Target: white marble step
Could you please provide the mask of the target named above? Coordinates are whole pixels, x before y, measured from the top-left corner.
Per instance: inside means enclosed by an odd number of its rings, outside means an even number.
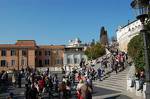
[[[110,85],[106,85],[104,84],[103,86],[99,85],[95,85],[95,86],[107,89],[109,89],[122,92],[122,91],[126,91],[124,90],[126,89],[120,86],[118,87]]]
[[[95,86],[104,88],[118,91],[122,92],[126,91],[127,83],[126,85],[127,78],[128,68],[125,68],[127,69],[123,71],[118,73],[117,75],[115,72],[113,72],[109,75],[111,76],[107,78],[102,81],[97,81],[93,82]]]
[[[126,88],[126,83],[122,83],[116,82],[112,83],[108,82],[105,82],[101,83],[94,83],[102,86],[102,85],[106,85],[119,86],[124,86],[122,87]]]

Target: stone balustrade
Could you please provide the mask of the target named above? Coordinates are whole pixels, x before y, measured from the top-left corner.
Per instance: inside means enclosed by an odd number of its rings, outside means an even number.
[[[139,89],[139,81],[137,80],[135,80],[135,84],[134,87],[131,87],[132,80],[131,77],[128,76],[127,79],[127,91],[131,93],[133,95],[141,97],[143,99],[145,99],[145,94],[146,86],[146,82],[143,86],[143,90],[136,91]],[[131,71],[130,69],[129,72]]]

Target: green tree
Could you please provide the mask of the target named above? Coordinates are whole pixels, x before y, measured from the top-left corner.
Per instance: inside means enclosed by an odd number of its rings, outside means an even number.
[[[142,33],[140,33],[140,34],[136,36],[131,39],[128,45],[128,53],[131,57],[133,60],[136,67],[136,69],[144,69],[145,64],[144,57],[144,42]],[[147,20],[146,24],[147,23],[145,26],[146,31],[147,29],[147,35],[146,33],[147,38],[148,46],[147,44],[148,48],[148,51],[150,52],[150,24],[150,20]],[[147,54],[149,55],[150,58],[150,53]]]
[[[85,54],[86,56],[87,54],[88,59],[95,59],[102,56],[106,53],[105,51],[105,47],[100,44],[101,43],[96,43],[96,44],[91,46],[86,49]]]
[[[128,44],[128,53],[130,57],[131,55],[131,59],[132,58],[136,68],[138,70],[144,69],[145,64],[144,59],[144,48],[143,37],[140,33],[140,35],[138,35],[132,38]]]
[[[104,45],[104,46],[108,45],[108,37],[107,30],[105,30],[104,26],[102,26],[100,32],[100,43]]]

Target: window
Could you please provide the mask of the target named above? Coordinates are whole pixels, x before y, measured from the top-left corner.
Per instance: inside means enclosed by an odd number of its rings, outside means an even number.
[[[78,63],[78,59],[76,58],[74,58],[74,63],[77,64]]]
[[[70,58],[67,58],[67,63],[70,64],[71,62],[70,63]]]
[[[22,66],[25,65],[25,60],[23,59],[22,58],[21,63]]]
[[[13,49],[11,51],[11,56],[15,56],[16,55],[16,51],[17,50]]]
[[[45,51],[45,56],[50,56],[50,51]]]
[[[57,49],[56,51],[56,55],[59,56],[61,55],[61,50]]]
[[[39,52],[39,56],[42,56],[42,52],[40,50]]]
[[[59,50],[56,50],[56,55],[59,55]]]
[[[6,56],[6,49],[2,49],[1,54],[1,56]]]
[[[27,54],[27,50],[22,50],[22,56],[26,56]]]
[[[62,64],[62,60],[60,59],[56,59],[56,64]]]
[[[35,55],[36,57],[38,53],[36,52],[38,51],[35,51]]]
[[[48,51],[48,52],[49,57],[51,52],[49,51]]]
[[[56,59],[56,64],[59,64],[59,59]]]
[[[49,65],[49,59],[45,59],[45,65]]]
[[[11,60],[11,66],[14,66],[15,64],[15,60]]]
[[[42,64],[42,60],[39,60],[39,66],[42,67],[43,65]]]
[[[6,66],[6,60],[1,60],[1,66]]]

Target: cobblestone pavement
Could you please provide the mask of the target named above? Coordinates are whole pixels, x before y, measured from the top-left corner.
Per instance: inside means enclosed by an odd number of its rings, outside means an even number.
[[[105,99],[103,98],[108,99],[132,99],[124,95],[123,94],[122,96],[120,91],[116,91],[112,89],[110,89],[104,88],[99,86],[99,84],[96,84],[94,83],[92,98],[93,99]],[[1,92],[0,95],[0,99],[6,99],[9,95],[9,93],[13,92],[14,94],[15,99],[25,99],[25,93],[24,95],[25,89],[25,79],[23,79],[22,82],[22,88],[19,88],[11,86],[6,86],[5,91]],[[75,91],[72,91],[72,97],[69,99],[76,99],[75,95]],[[44,99],[48,99],[48,94],[44,94],[43,97]],[[58,99],[58,97],[53,97],[55,98],[51,98],[54,99]],[[97,83],[101,83],[100,81],[96,81]],[[62,75],[59,75],[60,79]]]
[[[94,87],[94,90],[92,95],[93,99],[100,99],[108,97],[117,96],[115,95],[120,95],[120,92],[111,90],[98,87]],[[13,92],[14,94],[15,99],[25,99],[25,94],[24,96],[25,89],[24,85],[22,88],[12,87],[14,86],[9,86],[7,90],[3,93],[0,94],[0,99],[6,99],[8,97],[10,92]],[[75,91],[74,91],[72,96],[73,97],[69,99],[76,99],[75,96]],[[48,99],[48,94],[44,94],[44,96],[45,98],[43,99]],[[52,98],[54,99],[58,99],[58,97],[54,97],[56,98]]]

